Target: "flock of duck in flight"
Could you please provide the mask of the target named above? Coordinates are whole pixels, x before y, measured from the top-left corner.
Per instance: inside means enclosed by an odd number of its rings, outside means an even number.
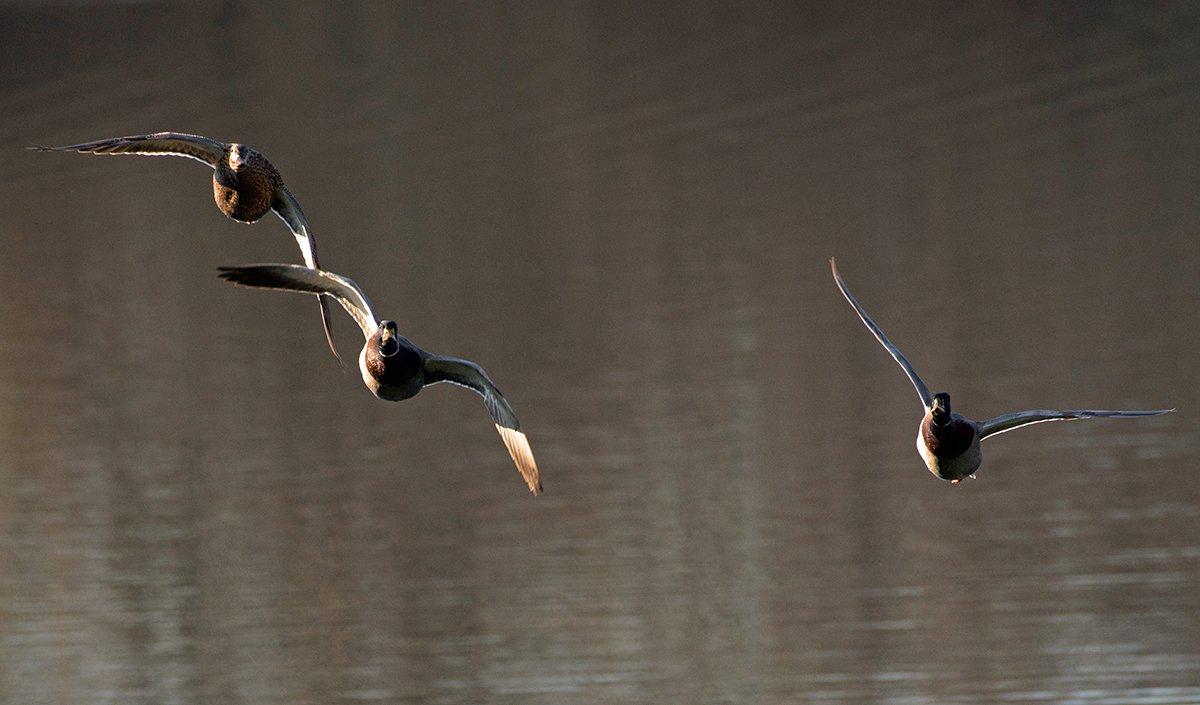
[[[531,492],[538,495],[542,489],[538,468],[526,437],[511,406],[484,370],[472,361],[429,353],[399,334],[396,322],[379,318],[362,288],[350,278],[320,269],[314,237],[297,201],[288,190],[275,166],[260,153],[239,143],[226,144],[206,137],[182,133],[162,132],[55,147],[32,147],[42,151],[189,157],[212,168],[214,196],[218,209],[234,220],[252,224],[271,210],[285,222],[300,247],[305,264],[262,264],[218,268],[222,278],[241,286],[300,292],[317,295],[326,342],[337,361],[342,362],[333,340],[328,300],[336,300],[359,325],[365,339],[357,361],[366,387],[381,400],[398,401],[414,397],[423,387],[444,382],[468,388],[481,396],[504,443]],[[979,423],[952,411],[948,393],[931,394],[910,363],[869,315],[847,287],[832,259],[832,274],[837,287],[872,334],[904,370],[920,397],[925,413],[919,425],[916,446],[921,457],[934,475],[953,484],[974,476],[982,461],[980,441],[991,436],[1041,422],[1095,418],[1124,418],[1154,416],[1175,410],[1032,410],[1005,414]]]

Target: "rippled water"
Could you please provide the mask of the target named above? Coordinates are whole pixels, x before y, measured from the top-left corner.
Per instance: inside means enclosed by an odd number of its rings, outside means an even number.
[[[0,273],[7,284],[0,310],[0,694],[3,703],[998,703],[1200,703],[1200,497],[1197,387],[1200,25],[1188,8],[1140,13],[1102,4],[1043,12],[995,3],[888,12],[719,4],[316,5],[279,12],[231,4],[7,6],[0,11]],[[327,357],[311,300],[229,287],[215,277],[216,265],[298,259],[292,240],[274,218],[244,227],[216,212],[203,168],[183,160],[37,154],[20,148],[164,129],[198,132],[259,147],[278,164],[318,232],[325,266],[355,278],[418,345],[479,360],[511,397],[541,462],[547,494],[526,493],[476,397],[441,386],[401,404],[380,403]],[[827,271],[829,257],[933,387],[951,389],[962,412],[981,417],[1032,406],[1179,406],[1166,419],[1039,426],[989,442],[979,481],[953,488],[930,477],[912,448],[920,409],[907,382],[838,296]],[[360,345],[352,321],[337,318],[339,343],[351,354]]]

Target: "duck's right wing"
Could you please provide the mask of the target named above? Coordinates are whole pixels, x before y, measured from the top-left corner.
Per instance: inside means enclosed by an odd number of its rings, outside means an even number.
[[[930,409],[932,398],[925,384],[917,374],[907,359],[866,312],[858,301],[846,286],[837,268],[835,260],[830,260],[833,276],[838,287],[842,294],[854,309],[862,321],[868,328],[874,336],[904,370],[919,395],[926,410]]]
[[[213,167],[220,161],[228,145],[206,137],[183,133],[161,132],[152,134],[121,137],[64,146],[36,146],[31,148],[40,151],[51,151],[102,154],[130,154],[156,156],[179,156],[194,159]]]
[[[308,268],[320,271],[315,242],[306,219],[297,200],[284,185],[279,184],[273,198],[272,209],[287,226],[295,238],[301,250],[304,261]],[[332,325],[329,307],[326,296],[318,297],[323,328],[328,345],[334,356],[343,367],[345,366],[335,346],[332,335]]]
[[[1025,426],[1044,422],[1098,418],[1131,418],[1153,416],[1171,413],[1175,409],[1165,409],[1161,410],[1030,410],[1002,415],[983,422],[980,426],[980,440]]]
[[[329,272],[292,264],[261,264],[219,268],[221,278],[241,286],[285,290],[333,296],[358,323],[365,337],[369,339],[378,328],[378,321],[371,303],[359,286],[349,278]]]

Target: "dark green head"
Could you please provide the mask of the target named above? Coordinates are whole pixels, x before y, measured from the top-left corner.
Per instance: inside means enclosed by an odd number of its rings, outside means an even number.
[[[379,329],[380,339],[380,354],[385,357],[390,357],[394,355],[398,352],[400,346],[395,322],[390,320],[385,320],[380,323]]]
[[[944,392],[940,392],[933,395],[931,406],[931,414],[933,423],[940,426],[949,422],[951,418],[951,406],[949,394]]]

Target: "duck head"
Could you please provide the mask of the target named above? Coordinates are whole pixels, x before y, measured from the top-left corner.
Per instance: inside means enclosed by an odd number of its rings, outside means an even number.
[[[228,164],[230,168],[236,171],[249,163],[250,159],[250,149],[244,145],[235,143],[230,145],[228,155]]]
[[[380,323],[380,345],[379,343],[380,354],[385,357],[390,357],[394,355],[398,352],[400,346],[395,321],[385,320]]]
[[[930,412],[933,424],[937,426],[943,426],[951,420],[951,406],[949,394],[944,392],[939,392],[933,396],[931,406]]]

